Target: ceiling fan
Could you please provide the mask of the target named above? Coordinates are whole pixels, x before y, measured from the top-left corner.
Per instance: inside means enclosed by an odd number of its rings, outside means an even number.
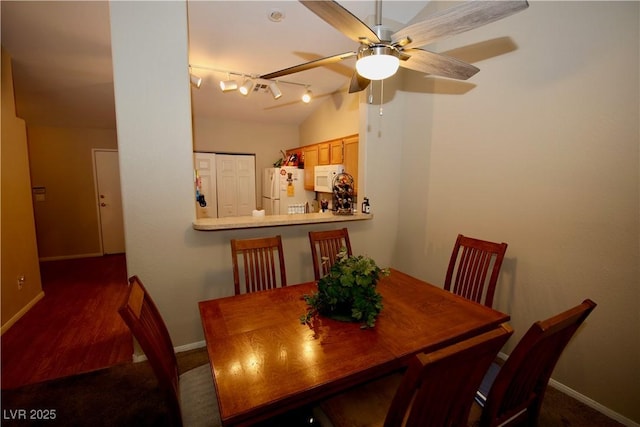
[[[454,58],[418,48],[452,35],[459,34],[509,16],[527,8],[529,3],[525,0],[512,0],[467,1],[437,13],[420,22],[413,24],[393,33],[382,25],[381,8],[381,0],[376,0],[376,26],[370,28],[337,2],[330,0],[298,0],[306,7],[323,20],[360,45],[357,51],[351,51],[307,62],[260,76],[260,78],[269,80],[314,68],[329,65],[353,57],[357,57],[356,68],[350,83],[349,94],[366,89],[371,80],[381,80],[394,75],[399,66],[428,74],[462,80],[468,79],[479,71],[477,67]]]

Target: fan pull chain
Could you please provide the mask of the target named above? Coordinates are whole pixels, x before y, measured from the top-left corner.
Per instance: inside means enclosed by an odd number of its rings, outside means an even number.
[[[381,88],[380,95],[380,100],[379,115],[382,116],[383,116],[383,94],[384,84],[384,80],[381,80],[380,83],[380,90]]]

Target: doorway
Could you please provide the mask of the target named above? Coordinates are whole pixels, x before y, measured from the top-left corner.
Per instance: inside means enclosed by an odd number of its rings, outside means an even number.
[[[122,207],[118,152],[117,150],[103,150],[93,149],[94,165],[94,172],[96,187],[96,199],[100,232],[101,248],[103,254],[116,254],[125,252],[124,225]]]

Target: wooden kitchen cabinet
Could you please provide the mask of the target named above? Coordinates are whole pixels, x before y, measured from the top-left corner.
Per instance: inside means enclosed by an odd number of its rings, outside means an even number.
[[[327,143],[323,143],[317,144],[318,148],[318,164],[321,165],[327,165],[331,164],[331,147],[329,142],[325,142]]]
[[[330,164],[343,164],[343,139],[338,139],[340,140],[330,141]]]
[[[343,164],[346,172],[352,175],[354,179],[354,187],[357,191],[358,159],[359,161],[358,152],[359,139],[357,134],[347,137],[291,149],[286,151],[287,155],[294,152],[300,154],[304,162],[304,189],[314,191],[314,167],[318,165]]]
[[[302,153],[304,160],[304,186],[305,190],[314,191],[314,168],[318,163],[318,145],[313,145],[311,146],[306,146],[302,148]]]
[[[358,167],[359,153],[358,155],[359,147],[359,139],[358,135],[353,135],[342,140],[343,146],[343,163],[345,168],[345,172],[353,176],[354,180],[354,190],[357,195],[358,183]]]

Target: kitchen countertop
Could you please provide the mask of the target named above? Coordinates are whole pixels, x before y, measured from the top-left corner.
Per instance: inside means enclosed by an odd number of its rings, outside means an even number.
[[[193,223],[193,229],[201,231],[213,231],[234,229],[253,228],[296,225],[339,222],[350,221],[369,220],[373,218],[373,214],[366,214],[358,213],[351,215],[335,215],[329,211],[324,213],[291,214],[285,215],[274,215],[258,217],[250,216],[219,218],[204,218],[196,219]]]

